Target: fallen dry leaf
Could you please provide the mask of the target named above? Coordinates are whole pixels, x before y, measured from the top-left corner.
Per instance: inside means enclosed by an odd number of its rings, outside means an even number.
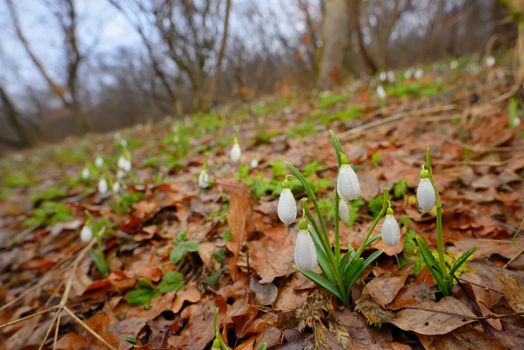
[[[445,297],[438,302],[427,301],[414,306],[413,308],[400,310],[389,322],[404,330],[414,331],[419,334],[430,335],[439,335],[448,333],[464,325],[474,322],[476,321],[470,318],[475,316],[464,304],[454,297]]]
[[[395,298],[397,294],[403,286],[412,269],[410,265],[406,266],[406,267],[390,276],[382,276],[376,277],[367,284],[366,288],[370,295],[383,307],[388,304],[392,302]]]
[[[171,308],[174,313],[178,313],[183,306],[184,302],[196,303],[201,299],[201,295],[199,291],[195,282],[192,282],[182,290],[176,293],[176,296]]]
[[[499,273],[496,278],[501,282],[503,289],[504,294],[508,303],[513,310],[517,312],[524,312],[524,289],[523,284],[519,282],[516,278],[507,274]]]
[[[506,350],[510,349],[492,337],[484,331],[479,330],[470,326],[464,326],[447,334],[435,336],[431,336],[420,334],[418,336],[426,350],[439,350],[443,349],[450,350]]]

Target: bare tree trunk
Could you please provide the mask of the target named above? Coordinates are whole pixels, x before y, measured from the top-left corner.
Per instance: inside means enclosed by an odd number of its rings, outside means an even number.
[[[524,18],[524,0],[509,0],[509,6],[518,16],[518,36],[515,51],[515,60],[516,64],[515,75],[517,84],[521,84],[524,80]]]
[[[350,0],[350,4],[349,8],[350,14],[352,18],[353,31],[357,34],[358,43],[360,51],[367,68],[371,74],[375,74],[378,70],[377,65],[370,55],[365,45],[364,40],[363,34],[360,22],[360,10],[361,0]]]
[[[15,131],[18,137],[18,141],[9,141],[9,145],[18,147],[29,146],[32,144],[30,137],[26,133],[22,125],[19,120],[19,114],[14,104],[1,85],[0,88],[0,101],[3,106],[5,113],[7,119],[10,125]]]
[[[338,85],[342,82],[345,71],[343,64],[344,60],[344,52],[348,49],[350,37],[346,34],[348,33],[349,19],[347,15],[348,11],[348,5],[347,0],[330,0],[325,2],[325,16],[323,19],[323,28],[324,44],[320,74],[318,84],[321,89],[328,89]]]
[[[217,59],[215,69],[215,73],[212,81],[209,95],[209,99],[208,106],[211,106],[215,104],[217,99],[217,92],[218,86],[220,82],[222,70],[222,64],[226,48],[229,28],[229,20],[231,9],[231,0],[227,0],[226,3],[223,31],[220,47],[217,55]]]

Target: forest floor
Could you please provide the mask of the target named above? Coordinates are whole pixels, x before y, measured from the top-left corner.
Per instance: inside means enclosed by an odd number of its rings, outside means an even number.
[[[136,126],[113,135],[90,135],[14,155],[0,160],[0,349],[209,349],[215,336],[213,318],[218,309],[218,327],[224,341],[234,349],[259,349],[263,342],[271,349],[524,349],[524,238],[520,233],[524,216],[524,130],[520,124],[522,88],[511,97],[512,77],[507,58],[488,68],[464,57],[453,70],[449,61],[427,66],[419,80],[412,77],[415,70],[395,72],[395,81],[380,83],[378,78],[355,82],[335,92],[315,94],[306,97],[276,96],[256,103],[176,120]],[[335,131],[360,179],[363,196],[351,203],[350,222],[341,226],[342,247],[358,246],[382,203],[382,187],[389,189],[402,236],[400,243],[390,248],[379,240],[365,251],[365,256],[380,248],[385,252],[361,277],[352,292],[352,305],[346,307],[295,270],[293,256],[297,225],[285,226],[277,219],[276,206],[288,162],[301,169],[318,195],[322,212],[333,222],[331,200],[338,165],[329,140],[328,129]],[[414,241],[417,234],[435,249],[435,213],[423,214],[418,210],[415,193],[427,145],[433,153],[433,170],[443,203],[443,223],[446,252],[450,261],[474,245],[480,247],[462,270],[450,298],[441,295]],[[208,189],[199,189],[197,178],[207,157],[212,184]],[[240,163],[234,165],[228,156],[236,132],[243,152]],[[132,157],[132,170],[117,179],[118,157]],[[87,220],[96,237],[86,244],[80,240],[80,231]],[[296,200],[305,196],[304,190],[294,178],[293,189]],[[108,192],[100,193],[96,187],[102,177],[108,182]],[[382,83],[388,96],[381,102],[375,90]],[[95,166],[96,156],[104,158],[102,167]],[[118,194],[111,191],[118,180]]]

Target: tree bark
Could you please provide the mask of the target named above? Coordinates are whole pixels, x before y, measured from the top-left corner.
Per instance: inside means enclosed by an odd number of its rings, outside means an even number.
[[[375,74],[378,70],[377,65],[370,55],[365,45],[363,34],[360,22],[360,10],[361,0],[350,0],[350,14],[352,18],[353,31],[356,33],[360,52],[366,65],[368,69],[370,74]]]
[[[18,141],[9,140],[8,144],[11,146],[22,147],[31,145],[31,139],[26,133],[22,125],[19,120],[19,114],[14,104],[1,85],[0,87],[0,101],[3,106],[7,120],[12,128],[14,129],[18,137]],[[4,139],[4,144],[6,141]]]
[[[348,5],[347,0],[330,0],[325,2],[325,16],[323,19],[323,27],[324,45],[319,79],[318,84],[320,88],[325,89],[333,88],[342,82],[346,71],[343,64],[344,60],[344,52],[348,49],[350,37],[346,34],[348,33],[349,19],[347,15],[348,11]]]

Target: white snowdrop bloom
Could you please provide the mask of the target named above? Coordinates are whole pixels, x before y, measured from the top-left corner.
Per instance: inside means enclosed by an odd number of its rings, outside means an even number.
[[[359,197],[361,192],[358,178],[355,172],[349,164],[343,162],[342,166],[340,167],[339,172],[337,179],[337,192],[341,198],[347,201],[353,200]]]
[[[488,67],[493,67],[496,63],[496,61],[494,57],[493,56],[490,56],[486,57],[485,61],[485,65]]]
[[[389,246],[395,246],[400,240],[400,229],[398,223],[395,218],[393,214],[394,214],[392,209],[388,208],[386,217],[383,223],[381,230],[381,236],[384,243]]]
[[[289,225],[295,221],[297,216],[297,206],[289,185],[289,181],[283,181],[288,183],[284,184],[284,188],[281,193],[279,199],[277,207],[277,211],[279,218],[284,224]]]
[[[393,71],[388,71],[387,74],[387,78],[389,82],[395,82],[395,75]]]
[[[93,232],[90,226],[91,225],[85,224],[84,225],[81,230],[80,234],[80,238],[82,242],[86,243],[90,241],[93,237]]]
[[[207,172],[205,168],[201,170],[201,171],[198,178],[198,184],[200,188],[205,189],[209,186],[209,177]]]
[[[346,201],[342,199],[339,200],[339,205],[338,209],[339,213],[339,218],[344,222],[349,222],[350,216],[350,209]]]
[[[89,178],[90,172],[88,167],[86,167],[82,170],[81,175],[82,179],[87,180]]]
[[[450,69],[455,70],[458,68],[458,62],[455,60],[453,60],[450,64]]]
[[[237,138],[235,138],[235,141],[233,146],[230,151],[230,156],[232,161],[236,163],[237,162],[240,160],[241,156],[241,149]]]
[[[120,191],[120,187],[121,187],[119,182],[114,182],[112,186],[112,190],[114,194],[118,194]]]
[[[95,161],[95,165],[98,169],[99,168],[103,167],[104,163],[104,161],[102,157],[98,156],[99,157],[96,157]]]
[[[421,177],[417,189],[417,198],[420,209],[425,212],[430,212],[435,205],[436,199],[436,195],[435,190],[431,182],[428,177],[428,173],[426,169],[421,171]]]
[[[128,144],[127,140],[123,139],[122,138],[119,142],[120,146],[124,148],[127,148]]]
[[[108,190],[108,184],[106,179],[105,178],[101,178],[98,183],[98,192],[102,194],[105,194]]]
[[[381,100],[385,99],[386,98],[386,94],[385,90],[382,85],[379,85],[376,89],[377,94]]]
[[[132,165],[131,160],[123,156],[120,156],[117,164],[119,169],[123,170],[125,172],[129,172],[131,169]]]
[[[118,179],[122,179],[125,175],[125,172],[123,170],[119,169],[116,174],[116,178]]]
[[[257,168],[259,164],[259,163],[258,159],[255,158],[251,160],[250,167],[253,169]]]
[[[306,221],[302,219],[299,225],[299,232],[298,232],[295,244],[294,257],[295,264],[297,269],[303,271],[310,271],[314,270],[317,265],[317,260],[316,249],[313,241],[308,230]]]
[[[409,69],[405,71],[404,75],[404,79],[406,80],[410,80],[412,77],[413,73],[411,69]]]
[[[387,73],[385,72],[380,72],[379,76],[379,80],[382,82],[385,82],[387,78]]]
[[[414,77],[416,80],[420,80],[418,79],[422,78],[423,72],[423,70],[419,68],[415,71],[414,76]]]

